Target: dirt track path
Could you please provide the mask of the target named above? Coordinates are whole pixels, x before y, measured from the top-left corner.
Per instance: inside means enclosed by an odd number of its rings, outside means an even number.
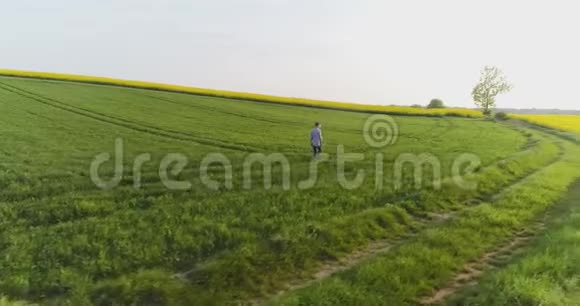
[[[468,286],[476,285],[478,280],[485,272],[502,266],[527,246],[532,239],[537,236],[537,233],[545,230],[545,225],[543,221],[538,221],[530,228],[517,232],[508,240],[482,256],[476,260],[465,264],[462,268],[449,283],[435,291],[432,295],[423,297],[418,304],[423,305],[438,305],[444,302],[450,296]]]
[[[250,301],[249,305],[264,305],[269,301],[277,298],[290,292],[311,286],[338,273],[351,269],[382,254],[386,253],[392,249],[407,242],[418,234],[422,229],[438,225],[445,222],[451,218],[453,214],[447,214],[429,213],[429,219],[423,219],[415,223],[415,227],[411,233],[404,234],[397,238],[374,241],[366,246],[351,253],[337,261],[330,261],[323,263],[315,273],[308,280],[300,279],[296,279],[288,282],[284,288],[273,294],[268,296]]]
[[[436,305],[445,303],[447,299],[456,294],[461,292],[468,287],[476,286],[479,282],[480,277],[485,273],[492,270],[505,267],[513,258],[526,250],[532,240],[543,235],[554,226],[558,226],[558,220],[560,216],[569,214],[573,212],[572,203],[577,203],[580,186],[580,178],[569,187],[567,195],[561,201],[568,204],[561,208],[561,204],[551,208],[541,216],[539,220],[532,224],[532,226],[516,233],[507,241],[478,259],[467,264],[464,267],[449,283],[435,291],[432,295],[423,297],[418,304],[425,305]]]

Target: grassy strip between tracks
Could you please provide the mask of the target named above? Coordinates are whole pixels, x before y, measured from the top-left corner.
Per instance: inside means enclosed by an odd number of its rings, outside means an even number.
[[[446,305],[580,305],[580,180],[572,185],[564,200],[559,203],[558,208],[548,222],[548,230],[543,234],[526,250],[525,255],[517,257],[507,266],[499,270],[493,270],[483,277],[478,286],[470,286],[448,301]]]
[[[382,205],[355,215],[297,228],[292,232],[277,235],[266,241],[248,242],[241,247],[183,273],[174,275],[164,271],[144,271],[117,279],[102,281],[91,290],[91,302],[104,305],[116,302],[123,304],[139,304],[151,299],[160,299],[171,305],[182,304],[222,304],[232,301],[243,299],[278,288],[297,274],[307,275],[316,269],[321,261],[338,258],[373,240],[395,237],[411,230],[414,226],[413,215],[420,216],[428,212],[465,208],[465,203],[478,198],[484,198],[497,193],[508,185],[516,182],[543,165],[551,164],[558,156],[558,147],[552,142],[542,140],[523,154],[519,154],[517,158],[504,161],[483,170],[471,178],[480,184],[478,191],[461,190],[451,183],[447,184],[439,191],[426,190],[403,199],[385,199]],[[78,292],[77,298],[87,294]]]
[[[566,153],[561,160],[532,175],[525,182],[515,185],[493,203],[485,203],[465,210],[455,219],[448,223],[424,231],[413,241],[353,269],[326,280],[314,286],[296,292],[279,300],[273,301],[273,304],[290,305],[397,305],[417,303],[419,297],[426,295],[447,282],[464,264],[481,256],[498,244],[505,237],[522,228],[556,202],[565,192],[568,187],[578,176],[580,168],[580,149],[571,143],[561,143]]]

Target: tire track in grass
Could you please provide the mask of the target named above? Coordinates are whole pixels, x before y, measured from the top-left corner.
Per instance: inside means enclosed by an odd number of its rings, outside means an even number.
[[[254,117],[239,113],[225,111],[220,109],[209,107],[199,103],[192,103],[180,102],[170,99],[137,92],[132,94],[141,97],[145,97],[177,105],[189,107],[196,109],[201,109],[234,116],[249,120],[253,120],[263,122],[270,124],[282,125],[294,128],[304,123],[299,121],[283,121],[267,119],[259,117]],[[433,116],[433,127],[430,129],[425,129],[425,131],[411,136],[405,135],[407,137],[415,140],[420,141],[426,137],[426,135],[432,135],[441,128],[439,119],[443,120],[447,126],[442,132],[437,133],[437,137],[441,137],[455,128],[455,123],[447,117],[438,118]],[[360,129],[333,129],[333,132],[352,133],[358,134],[361,133]],[[479,129],[478,134],[479,135],[483,132]],[[295,106],[299,108],[303,106]],[[403,137],[402,133],[399,137]],[[289,153],[293,155],[296,153]]]
[[[432,220],[423,222],[421,229],[397,239],[386,241],[379,241],[372,243],[364,249],[355,251],[339,261],[326,263],[321,269],[314,274],[310,280],[306,281],[290,283],[286,288],[271,296],[266,299],[256,299],[249,302],[250,305],[266,305],[269,301],[274,300],[292,292],[312,286],[339,273],[349,270],[408,242],[418,235],[424,229],[431,228],[442,224],[456,217],[455,214],[445,214],[431,213]],[[460,290],[466,285],[473,285],[473,281],[483,274],[486,269],[494,268],[497,265],[507,261],[506,257],[510,257],[519,249],[523,248],[534,236],[529,230],[521,230],[515,234],[514,238],[508,241],[500,247],[486,254],[479,260],[464,265],[462,272],[457,275],[452,282],[440,289],[431,296],[422,298],[420,305],[436,305],[441,303],[449,296]],[[535,224],[533,232],[535,233],[544,229],[544,222],[539,222]]]
[[[518,179],[514,181],[511,185],[511,187],[516,187],[520,185],[525,183],[526,179],[543,169],[543,168],[538,168],[530,173],[526,176]],[[551,163],[545,167],[544,168],[559,161],[564,157],[564,150],[563,146],[559,143],[558,142],[554,142],[554,144],[558,147],[559,151],[557,156],[553,159]],[[504,189],[504,190],[496,194],[492,195],[490,195],[490,201],[494,201],[502,197],[508,189]]]
[[[266,305],[269,301],[273,300],[297,290],[309,287],[335,275],[353,268],[380,255],[384,254],[397,247],[409,241],[420,233],[423,229],[446,222],[450,217],[440,214],[432,213],[429,219],[424,219],[414,220],[415,224],[411,226],[412,232],[405,233],[398,237],[390,239],[379,240],[372,242],[363,248],[354,251],[346,256],[339,259],[322,263],[318,270],[311,275],[310,279],[306,280],[302,278],[292,280],[284,285],[284,289],[280,290],[275,293],[262,298],[257,298],[249,301],[248,305]],[[181,277],[185,277],[188,275],[175,275]],[[195,271],[187,271],[191,273]]]
[[[557,261],[569,259],[570,250],[578,239],[565,240],[563,233],[569,231],[573,232],[578,227],[580,219],[576,220],[579,212],[577,204],[580,199],[580,178],[569,186],[566,195],[562,197],[557,205],[548,211],[541,222],[545,224],[527,244],[520,248],[513,254],[508,254],[504,257],[496,260],[490,268],[482,273],[481,277],[466,284],[440,303],[447,305],[461,305],[478,303],[491,302],[496,298],[495,291],[502,290],[502,296],[508,295],[512,300],[521,297],[522,289],[526,287],[512,281],[509,285],[504,283],[505,277],[499,276],[511,274],[516,279],[522,277],[528,280],[536,279],[537,272],[549,279],[549,284],[564,289],[561,293],[564,297],[560,304],[577,305],[571,301],[580,301],[579,296],[575,296],[567,289],[566,282],[567,277],[557,272],[543,273],[550,267],[542,265],[522,270],[515,270],[517,274],[507,273],[515,268],[525,266],[548,254],[554,254],[555,257],[550,256],[556,266],[561,264]],[[529,301],[524,294],[524,299],[529,303],[549,302],[540,298],[532,297]],[[550,290],[545,285],[535,290]],[[565,264],[571,266],[575,264],[571,262]],[[508,301],[501,298],[497,300]],[[508,294],[505,289],[510,289]],[[570,295],[570,299],[565,298]]]
[[[502,195],[508,190],[518,186],[539,172],[553,165],[562,159],[564,155],[562,147],[558,145],[559,152],[557,156],[538,168],[526,172],[523,176],[511,181],[506,185],[502,187],[499,193],[491,193],[477,196],[468,200],[464,201],[462,208],[456,211],[450,212],[428,212],[428,218],[413,216],[415,223],[410,226],[411,232],[404,233],[398,237],[371,242],[364,248],[357,250],[338,260],[334,260],[323,262],[318,270],[312,274],[310,279],[298,278],[291,280],[284,285],[285,288],[280,290],[275,293],[260,298],[256,298],[247,302],[251,305],[264,305],[271,301],[293,292],[316,284],[339,273],[344,272],[402,245],[410,241],[424,230],[433,227],[444,224],[458,217],[462,211],[469,207],[473,207],[488,201],[494,202],[500,198],[498,195]],[[174,275],[179,278],[186,277],[188,273],[193,273],[196,269]],[[518,241],[520,243],[528,238],[521,237]],[[518,246],[519,244],[513,244],[512,248]],[[492,257],[493,253],[488,256]],[[507,160],[505,159],[497,163]]]
[[[258,152],[262,149],[245,145],[219,142],[205,139],[186,133],[180,131],[168,130],[131,121],[78,107],[73,106],[66,103],[31,92],[17,87],[0,82],[0,88],[17,95],[42,103],[46,105],[78,115],[90,118],[102,122],[130,129],[138,132],[150,134],[162,137],[191,142],[198,144],[244,152]]]
[[[154,99],[160,101],[173,104],[192,108],[197,109],[201,109],[214,112],[242,118],[252,120],[263,122],[270,124],[275,124],[279,125],[284,122],[256,117],[254,117],[238,113],[225,111],[220,109],[216,108],[209,107],[200,103],[192,103],[178,102],[167,98],[150,95],[142,93],[133,93],[137,96],[146,97],[150,99]],[[301,123],[297,122],[286,122],[285,126],[286,125],[290,126],[294,126]]]
[[[454,219],[462,210],[451,213],[429,213],[430,219],[419,220],[418,226],[411,232],[394,239],[389,239],[381,240],[371,243],[363,249],[357,250],[337,261],[330,261],[323,264],[320,269],[313,274],[309,280],[294,280],[286,284],[286,288],[280,290],[276,293],[263,298],[251,300],[249,305],[266,305],[269,301],[277,299],[294,291],[306,288],[316,284],[339,273],[347,271],[405,244],[420,234],[423,230],[444,224]],[[457,285],[455,282],[437,292],[433,297],[425,298],[421,305],[432,305],[432,301],[437,301],[443,299],[459,290],[461,284],[479,276],[483,272],[478,269],[480,266],[493,262],[502,255],[508,253],[520,246],[531,238],[529,235],[525,235],[525,230],[517,234],[517,239],[511,241],[503,247],[487,254],[483,257],[482,262],[476,262],[472,264],[468,264],[464,266],[465,272],[457,276]]]
[[[572,189],[580,187],[580,180],[576,180],[569,188],[566,196],[561,201],[560,205],[551,208],[528,228],[516,232],[503,243],[476,260],[466,263],[461,271],[455,275],[453,279],[444,286],[435,291],[432,295],[423,297],[420,301],[420,305],[439,305],[445,303],[449,298],[470,287],[477,286],[481,278],[484,274],[502,267],[508,263],[515,257],[521,254],[529,245],[533,244],[535,239],[545,234],[547,227],[552,225],[553,221],[552,213],[559,214],[566,213],[557,211],[562,205],[573,193]]]
[[[505,242],[482,256],[476,260],[466,263],[460,272],[456,274],[454,278],[449,283],[435,291],[432,295],[421,298],[419,304],[422,305],[438,305],[443,303],[447,298],[463,289],[464,287],[476,285],[479,278],[487,271],[497,268],[508,261],[527,246],[535,237],[545,229],[545,224],[543,220],[539,220],[529,229],[524,229],[517,232],[509,239]]]

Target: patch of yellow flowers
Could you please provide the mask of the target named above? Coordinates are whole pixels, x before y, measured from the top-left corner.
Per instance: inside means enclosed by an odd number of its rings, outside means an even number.
[[[556,129],[558,130],[571,132],[580,133],[580,115],[530,115],[514,114],[509,116],[511,117],[521,119],[530,123]]]
[[[99,77],[40,72],[35,72],[15,70],[6,70],[0,69],[0,75],[18,77],[79,82],[147,89],[200,95],[245,100],[286,104],[323,108],[353,111],[381,113],[403,115],[440,116],[482,117],[481,113],[475,110],[455,108],[433,109],[418,108],[403,106],[390,106],[357,104],[353,103],[337,102],[277,96],[209,89],[191,87],[148,82],[123,80],[103,77]]]

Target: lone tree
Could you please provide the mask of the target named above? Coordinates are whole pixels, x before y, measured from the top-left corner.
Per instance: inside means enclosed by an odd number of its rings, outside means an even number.
[[[495,97],[499,94],[508,92],[512,89],[512,85],[508,83],[503,73],[498,67],[487,66],[482,70],[480,79],[477,85],[472,89],[472,95],[476,105],[480,108],[485,115],[491,114],[491,108],[495,107]]]
[[[427,104],[427,108],[443,108],[445,107],[443,101],[440,99],[432,99],[428,105]]]

